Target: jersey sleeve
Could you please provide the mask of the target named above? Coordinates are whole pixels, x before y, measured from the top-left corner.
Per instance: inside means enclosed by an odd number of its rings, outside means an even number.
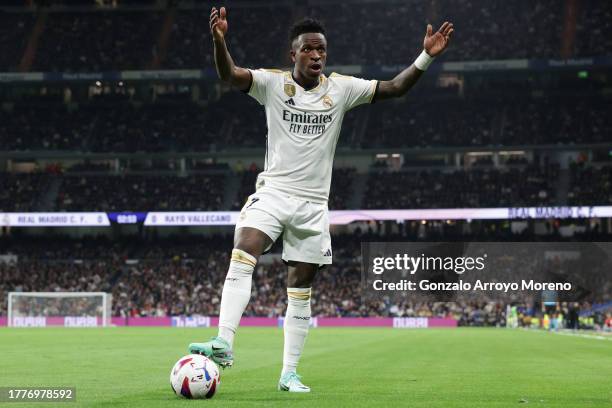
[[[248,95],[249,95],[258,101],[261,105],[265,105],[267,103],[269,90],[270,87],[274,78],[275,73],[262,69],[248,69],[251,73],[252,79],[251,85],[248,91]]]
[[[345,110],[347,111],[357,106],[367,103],[371,103],[376,91],[378,80],[367,80],[350,76],[338,76],[345,89]]]

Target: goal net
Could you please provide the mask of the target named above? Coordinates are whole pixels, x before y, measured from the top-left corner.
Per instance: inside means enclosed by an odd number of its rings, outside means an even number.
[[[105,327],[110,325],[111,313],[112,295],[104,292],[10,292],[8,296],[8,306],[7,310],[8,326],[15,327],[40,327],[53,326],[76,327]]]

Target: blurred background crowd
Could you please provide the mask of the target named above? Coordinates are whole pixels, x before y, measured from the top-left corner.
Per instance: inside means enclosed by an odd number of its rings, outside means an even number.
[[[597,206],[612,206],[612,39],[605,30],[612,18],[612,8],[603,0],[516,0],[510,8],[505,1],[450,0],[420,1],[332,0],[234,2],[228,7],[229,29],[227,44],[238,66],[289,69],[287,31],[294,21],[309,15],[327,25],[330,71],[385,80],[409,64],[420,52],[427,22],[437,27],[447,19],[456,29],[452,45],[406,97],[358,108],[346,115],[337,150],[329,204],[331,210]],[[208,23],[211,1],[163,0],[7,0],[0,8],[0,212],[83,211],[238,211],[254,188],[257,173],[264,167],[266,130],[265,113],[254,100],[216,81]],[[3,224],[0,240],[0,315],[5,315],[9,291],[105,291],[113,294],[112,314],[118,316],[215,315],[232,245],[230,228],[147,228],[114,224],[104,231],[87,229],[12,228]],[[562,219],[553,217],[536,220],[464,220],[373,222],[332,229],[335,263],[316,278],[312,313],[317,316],[451,316],[464,325],[506,325],[508,308],[519,326],[544,325],[542,301],[532,297],[453,299],[451,303],[422,298],[367,298],[360,283],[360,241],[571,241],[611,241],[611,218]],[[561,321],[564,327],[612,327],[610,282],[601,274],[596,291],[588,291],[546,313],[548,321]],[[282,316],[285,306],[285,268],[276,251],[257,267],[248,315]],[[71,310],[77,303],[53,306]]]

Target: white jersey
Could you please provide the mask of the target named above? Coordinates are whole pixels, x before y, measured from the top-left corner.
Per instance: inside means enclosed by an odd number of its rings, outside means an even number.
[[[371,102],[376,90],[377,80],[367,80],[332,73],[329,78],[321,74],[318,86],[307,91],[294,81],[290,71],[260,70],[251,70],[253,80],[248,94],[265,106],[268,132],[266,146],[265,170],[258,175],[257,187],[264,185],[306,200],[321,203],[327,203],[330,188],[334,155],[345,112],[359,105]]]

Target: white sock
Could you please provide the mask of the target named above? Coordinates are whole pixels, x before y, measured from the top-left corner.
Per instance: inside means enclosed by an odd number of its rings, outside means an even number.
[[[229,268],[223,288],[220,309],[218,336],[226,340],[233,349],[233,339],[242,315],[247,306],[250,299],[252,276],[257,259],[246,252],[239,249],[233,249]]]
[[[288,298],[288,305],[284,323],[284,343],[283,366],[282,375],[291,372],[295,372],[303,349],[308,332],[311,315],[310,296],[311,298],[311,288],[287,288]]]

